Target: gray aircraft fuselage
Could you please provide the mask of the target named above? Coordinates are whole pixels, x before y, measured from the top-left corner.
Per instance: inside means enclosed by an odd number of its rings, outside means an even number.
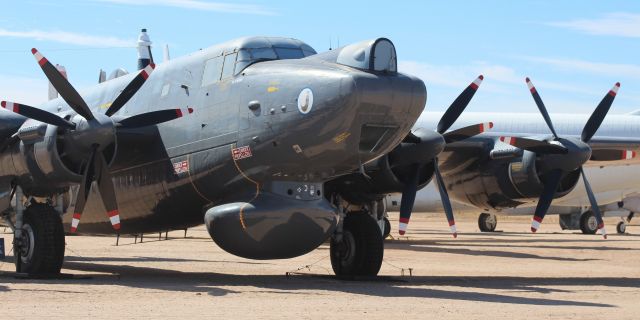
[[[353,173],[362,165],[388,152],[404,138],[424,108],[426,93],[423,81],[395,72],[363,70],[335,62],[340,50],[293,59],[250,62],[239,71],[240,57],[227,57],[261,45],[300,47],[308,51],[309,47],[291,39],[258,37],[235,40],[160,64],[140,90],[115,116],[126,117],[149,111],[176,108],[193,108],[193,113],[159,125],[136,129],[119,130],[115,144],[106,155],[111,158],[111,166],[122,223],[120,233],[129,234],[179,229],[202,224],[206,210],[241,202],[239,213],[209,224],[213,239],[226,250],[242,256],[261,259],[290,257],[306,253],[327,239],[337,224],[338,216],[323,189],[324,183],[342,175]],[[49,196],[55,191],[69,195],[77,191],[72,182],[57,180],[58,172],[44,165],[38,152],[31,153],[22,142],[0,155],[0,181],[17,180],[27,195]],[[96,114],[104,111],[134,75],[127,75],[100,84],[83,92],[82,96]],[[114,234],[100,199],[93,187],[77,232],[103,234]],[[43,104],[41,108],[63,115],[72,113],[64,100],[56,99]],[[220,72],[215,63],[233,60],[237,63],[235,71],[219,77],[210,71]],[[58,138],[49,151],[64,161],[63,141]],[[229,242],[256,241],[250,249],[231,248]],[[56,127],[48,126],[46,139],[56,139]],[[28,120],[21,127],[45,125],[34,120]],[[301,243],[285,248],[292,238]],[[234,209],[222,208],[221,217]],[[71,211],[74,205],[67,200],[66,210]],[[67,213],[64,220],[66,229],[71,216]],[[80,168],[67,168],[74,173]],[[212,231],[217,226],[225,230]]]

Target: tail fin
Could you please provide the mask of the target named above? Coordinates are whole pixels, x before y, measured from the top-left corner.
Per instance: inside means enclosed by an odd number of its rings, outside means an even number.
[[[48,94],[48,99],[51,100],[58,98],[58,93],[57,91],[49,81]],[[67,79],[68,79],[66,68],[63,66],[56,64],[56,67],[59,72]]]

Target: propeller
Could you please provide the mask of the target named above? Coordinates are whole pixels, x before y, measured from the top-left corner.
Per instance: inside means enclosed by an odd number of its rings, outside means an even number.
[[[501,137],[500,140],[513,146],[535,153],[541,158],[539,171],[543,184],[543,190],[538,201],[530,230],[535,233],[539,228],[561,183],[563,177],[572,172],[578,170],[585,184],[585,189],[598,224],[598,228],[605,239],[607,236],[601,213],[590,185],[582,167],[585,162],[592,158],[593,152],[588,143],[602,123],[609,110],[620,87],[620,83],[616,83],[612,89],[606,94],[590,117],[583,129],[580,139],[558,137],[550,117],[538,92],[530,79],[526,78],[527,85],[539,110],[553,135],[553,139],[545,140],[539,140],[516,137]],[[635,152],[624,150],[615,150],[610,152],[598,153],[601,161],[628,159],[635,156]]]
[[[21,104],[4,101],[0,102],[2,107],[28,118],[66,129],[61,134],[67,142],[64,147],[71,149],[69,153],[75,162],[81,163],[82,178],[75,200],[75,211],[72,218],[71,232],[76,231],[89,194],[94,181],[103,200],[107,215],[114,229],[120,230],[120,220],[115,190],[108,162],[102,152],[115,141],[116,131],[120,128],[137,128],[154,125],[173,120],[194,112],[192,108],[171,109],[148,112],[121,119],[110,118],[116,113],[134,96],[150,76],[156,66],[152,63],[139,72],[115,99],[105,114],[93,113],[85,101],[59,70],[48,61],[39,51],[34,48],[32,53],[46,76],[62,98],[77,115],[68,120],[48,111]]]
[[[433,163],[433,170],[452,235],[457,238],[457,231],[452,208],[443,178],[440,173],[437,156],[443,151],[447,143],[451,143],[463,140],[481,133],[493,127],[493,123],[484,123],[469,126],[445,133],[451,127],[468,105],[485,77],[480,75],[457,97],[441,118],[435,131],[419,129],[407,135],[403,142],[390,153],[390,162],[393,167],[405,166],[403,177],[404,188],[402,192],[399,223],[399,235],[405,235],[414,205],[420,179],[426,164]]]

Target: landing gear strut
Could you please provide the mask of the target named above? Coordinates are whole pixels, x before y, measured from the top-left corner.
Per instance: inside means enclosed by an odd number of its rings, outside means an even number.
[[[478,219],[478,225],[481,232],[491,232],[495,231],[497,224],[497,218],[495,214],[485,213],[481,213]]]
[[[332,238],[330,245],[330,252],[332,268],[337,276],[375,276],[379,271],[383,260],[384,248],[382,234],[378,225],[374,219],[368,214],[363,212],[350,212],[344,220],[343,229],[341,239]]]
[[[58,212],[51,206],[47,204],[34,203],[25,209],[21,209],[21,205],[17,206],[16,221],[14,236],[14,250],[16,271],[20,273],[37,274],[56,274],[60,273],[64,257],[65,247],[64,231],[61,218]]]

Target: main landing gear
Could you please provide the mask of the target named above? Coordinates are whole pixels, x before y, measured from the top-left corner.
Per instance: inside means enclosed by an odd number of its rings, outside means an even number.
[[[594,234],[597,232],[598,228],[598,223],[596,218],[593,212],[591,211],[586,211],[581,215],[580,220],[580,228],[583,234]]]
[[[495,231],[497,224],[497,218],[495,214],[485,213],[481,213],[478,219],[478,225],[481,232],[491,232]]]
[[[12,227],[14,231],[13,248],[15,258],[16,272],[35,275],[50,274],[59,274],[63,263],[65,249],[65,238],[61,216],[56,208],[47,203],[40,203],[33,201],[25,206],[22,202],[22,192],[18,189],[15,194],[16,204],[15,208],[16,212],[15,223]]]

